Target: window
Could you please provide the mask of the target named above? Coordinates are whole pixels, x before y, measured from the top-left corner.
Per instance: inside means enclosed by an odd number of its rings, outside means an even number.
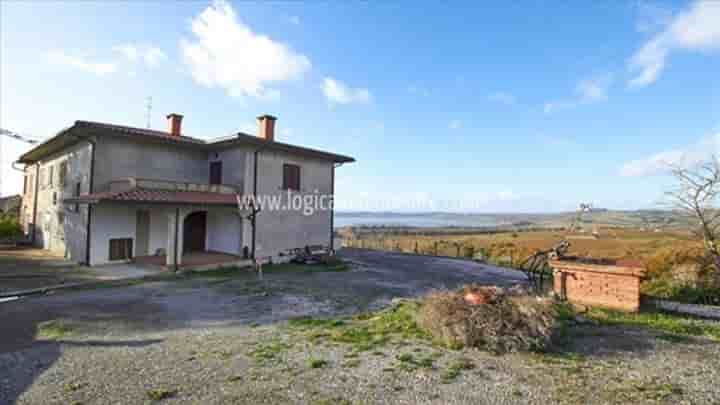
[[[52,195],[52,202],[53,206],[57,205],[57,192],[53,192]]]
[[[128,260],[132,258],[132,248],[133,240],[130,238],[125,238],[121,239],[109,239],[109,261]]]
[[[60,187],[64,187],[67,174],[67,171],[68,165],[67,161],[64,161],[60,163],[59,167],[58,180],[58,184]]]
[[[290,164],[284,164],[283,169],[283,189],[300,191],[300,168],[298,165]]]
[[[23,190],[23,195],[27,194],[28,177],[26,176],[24,177]]]
[[[76,198],[80,196],[81,190],[81,183],[79,182],[77,182],[74,189],[73,196],[74,197]],[[76,202],[73,206],[72,210],[77,213],[78,211],[79,213],[79,204],[77,203]]]
[[[47,168],[42,168],[40,171],[40,185],[43,189],[46,187],[47,175]]]
[[[49,173],[47,181],[47,185],[50,187],[52,187],[54,183],[54,165],[51,165],[49,168]]]
[[[210,184],[216,185],[222,184],[222,164],[221,160],[216,162],[210,162]]]

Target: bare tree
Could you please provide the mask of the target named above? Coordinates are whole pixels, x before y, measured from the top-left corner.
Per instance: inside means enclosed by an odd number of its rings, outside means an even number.
[[[673,176],[677,183],[676,188],[666,193],[670,200],[674,210],[684,216],[697,221],[697,227],[693,230],[698,237],[702,238],[706,252],[710,255],[716,271],[720,271],[720,249],[718,242],[720,223],[720,211],[716,206],[717,198],[720,193],[720,163],[714,155],[710,160],[690,168],[686,168],[678,166],[671,166]]]

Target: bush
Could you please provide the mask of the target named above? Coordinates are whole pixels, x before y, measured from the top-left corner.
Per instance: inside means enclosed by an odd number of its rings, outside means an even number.
[[[671,248],[661,249],[646,260],[647,278],[642,285],[642,293],[647,296],[695,304],[701,304],[720,305],[720,280],[711,260],[700,245],[695,247]]]
[[[15,218],[0,215],[0,239],[10,239],[18,237],[22,235],[22,229],[20,225]]]
[[[457,348],[465,346],[482,348],[498,353],[542,349],[548,345],[556,323],[556,315],[552,300],[528,295],[518,290],[505,290],[500,288],[469,285],[458,291],[437,291],[429,294],[423,300],[419,316],[419,324],[436,339],[448,347]],[[484,297],[485,304],[473,305],[465,301],[465,294],[471,291]]]

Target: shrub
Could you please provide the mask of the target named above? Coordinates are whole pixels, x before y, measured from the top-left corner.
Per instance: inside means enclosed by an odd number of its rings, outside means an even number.
[[[542,298],[528,295],[518,290],[504,290],[500,288],[469,285],[458,291],[438,291],[431,293],[424,298],[419,315],[419,323],[439,341],[448,347],[455,348],[466,346],[483,348],[497,353],[541,349],[548,345],[556,323],[556,316],[552,301],[548,298]],[[467,291],[473,291],[485,297],[485,304],[473,305],[467,302],[464,296]]]
[[[0,239],[9,239],[18,237],[22,235],[22,229],[20,225],[15,218],[7,216],[0,215]]]

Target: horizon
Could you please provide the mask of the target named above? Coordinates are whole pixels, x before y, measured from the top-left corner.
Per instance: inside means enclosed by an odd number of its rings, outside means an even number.
[[[146,98],[151,96],[150,127],[165,130],[165,114],[183,113],[186,135],[209,140],[239,131],[256,134],[254,117],[266,113],[278,116],[278,141],[349,155],[358,161],[336,169],[337,199],[353,206],[374,207],[376,211],[342,211],[383,213],[383,206],[407,208],[448,206],[472,210],[439,212],[476,215],[572,213],[581,200],[614,211],[656,210],[673,181],[667,171],[669,163],[688,167],[720,153],[720,2],[624,2],[547,5],[536,2],[493,4],[458,3],[453,7],[431,4],[411,8],[408,3],[374,4],[254,4],[219,0],[187,3],[0,3],[0,127],[43,141],[77,119],[146,127]],[[0,135],[0,197],[22,192],[22,176],[10,166],[28,145]]]

